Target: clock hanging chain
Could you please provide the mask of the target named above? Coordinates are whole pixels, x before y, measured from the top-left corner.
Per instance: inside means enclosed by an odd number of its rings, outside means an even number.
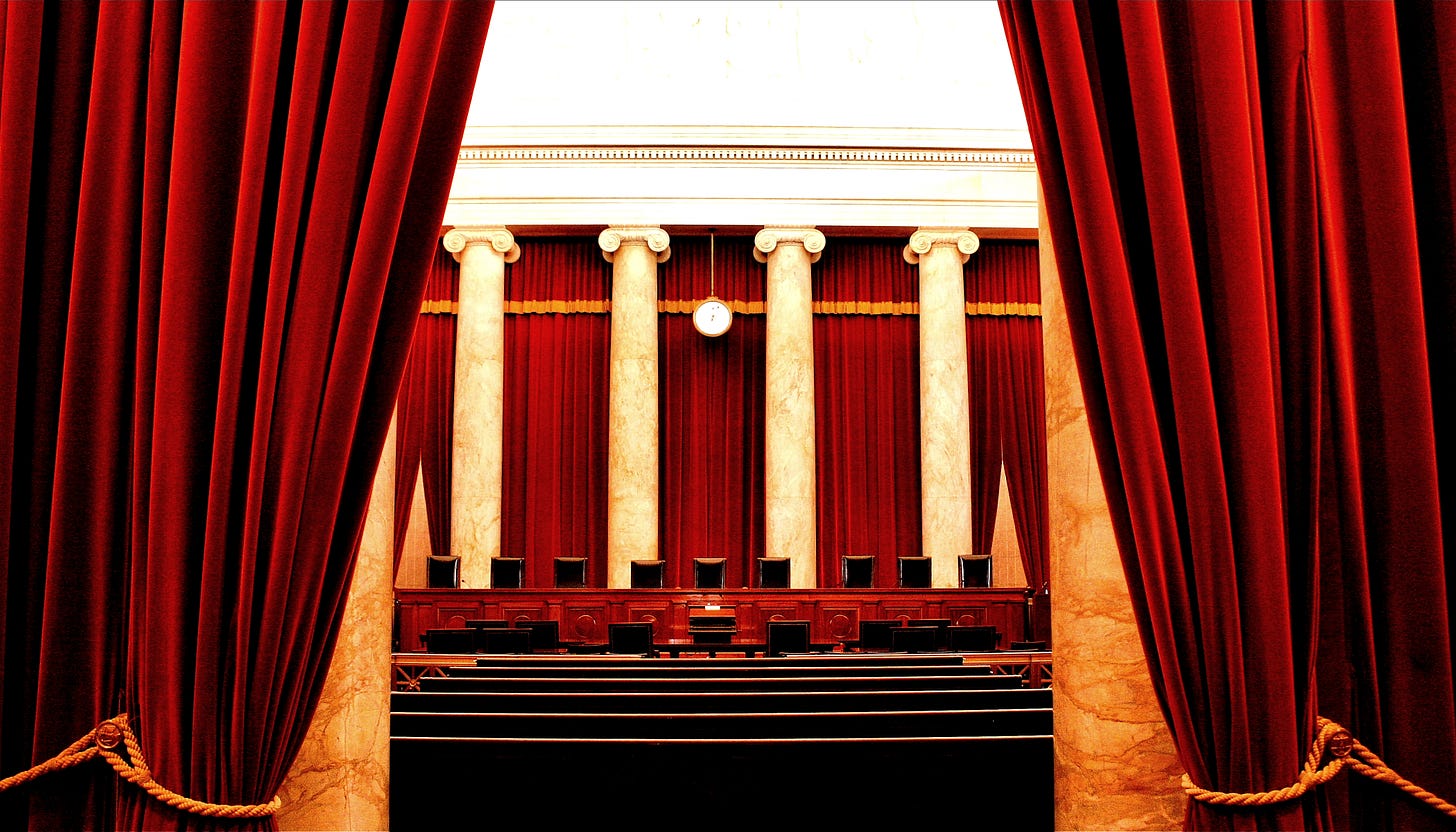
[[[716,297],[715,286],[715,264],[714,229],[710,229],[710,297]]]

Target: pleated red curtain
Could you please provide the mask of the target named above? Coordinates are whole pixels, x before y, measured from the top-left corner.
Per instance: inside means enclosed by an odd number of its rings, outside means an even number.
[[[604,260],[596,238],[523,238],[521,259],[506,266],[504,338],[502,505],[502,555],[525,558],[525,586],[552,587],[554,557],[588,557],[589,585],[606,586],[606,503],[611,264]]]
[[[693,557],[726,557],[725,586],[751,586],[755,559],[765,553],[764,520],[765,314],[766,268],[754,260],[752,237],[680,237],[672,239],[672,257],[659,267],[659,322],[660,492],[659,551],[666,568],[665,586],[694,587]],[[729,332],[712,339],[695,329],[691,313],[696,302],[712,291],[736,311]],[[709,268],[710,249],[716,264]]]
[[[459,294],[459,265],[450,252],[437,245],[426,283],[424,297],[396,407],[396,462],[394,519],[394,564],[398,572],[417,482],[423,482],[431,554],[442,557],[450,555],[451,489],[455,341]]]
[[[819,586],[841,586],[841,558],[845,555],[876,554],[876,586],[895,586],[897,555],[915,556],[922,552],[919,411],[919,321],[914,311],[918,293],[918,268],[904,261],[902,239],[845,239],[832,241],[815,265],[814,300],[819,310],[814,319]]]
[[[1451,571],[1443,522],[1453,502],[1450,439],[1436,430],[1452,381],[1452,136],[1456,134],[1456,11],[1449,4],[1418,2],[1237,3],[1005,3],[1001,6],[1031,129],[1098,458],[1152,678],[1182,763],[1197,786],[1230,792],[1259,792],[1295,783],[1319,714],[1338,721],[1406,778],[1449,800],[1456,797],[1456,688],[1452,674]],[[1188,828],[1448,829],[1451,820],[1389,786],[1346,775],[1311,798],[1253,812],[1226,812],[1190,802]]]
[[[1028,586],[1042,593],[1049,577],[1049,544],[1043,349],[1040,313],[1040,268],[1038,243],[1032,241],[985,240],[966,264],[967,336],[971,388],[973,505],[973,534],[976,554],[989,553],[995,521],[1001,471],[1004,464],[1019,549]],[[1039,602],[1038,631],[1049,625],[1044,604]]]
[[[0,763],[7,775],[46,759],[116,712],[128,712],[157,782],[191,798],[218,803],[262,803],[274,796],[308,727],[336,637],[374,473],[401,377],[472,89],[491,10],[490,3],[138,3],[4,5],[0,12],[0,230],[8,248],[0,263],[0,624]],[[94,764],[0,796],[0,824],[8,828],[203,828],[214,824],[171,810]]]

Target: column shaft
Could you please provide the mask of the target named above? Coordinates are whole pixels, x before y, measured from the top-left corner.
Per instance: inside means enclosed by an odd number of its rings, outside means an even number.
[[[811,588],[817,585],[816,466],[815,401],[811,266],[825,246],[823,234],[812,228],[767,228],[756,236],[754,256],[767,265],[765,369],[765,554],[770,557],[789,557],[792,588]]]
[[[503,325],[505,264],[517,260],[520,251],[509,231],[503,228],[456,229],[446,235],[446,248],[454,253],[461,265],[456,338],[452,454],[451,553],[461,558],[461,585],[474,588],[489,587],[489,560],[501,554],[501,538],[504,338]]]
[[[904,253],[909,262],[919,264],[920,411],[923,554],[931,558],[933,587],[955,587],[958,582],[958,556],[971,553],[970,423],[963,264],[980,243],[974,234],[964,229],[921,229],[914,234]]]
[[[612,291],[608,453],[607,582],[610,588],[630,587],[630,561],[658,558],[659,472],[659,450],[657,264],[669,257],[668,235],[659,228],[612,228],[603,232],[599,240],[605,257],[613,264]]]

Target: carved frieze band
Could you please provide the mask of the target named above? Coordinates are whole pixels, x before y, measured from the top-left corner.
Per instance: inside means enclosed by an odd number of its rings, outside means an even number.
[[[834,163],[882,163],[990,166],[1020,168],[1034,167],[1034,156],[1030,151],[1010,150],[968,150],[795,147],[644,146],[552,146],[518,147],[467,146],[460,149],[458,159],[462,162],[534,162],[675,161],[712,161]]]
[[[653,226],[639,227],[624,227],[612,226],[601,232],[598,242],[604,257],[608,262],[612,262],[616,251],[624,244],[640,244],[645,245],[654,252],[658,263],[666,262],[670,256],[670,237],[662,228]]]
[[[782,243],[801,245],[810,256],[811,264],[818,261],[826,244],[826,239],[823,233],[812,227],[776,226],[766,226],[755,235],[755,243],[754,258],[761,263],[766,263],[768,255]]]
[[[963,265],[979,247],[979,237],[969,230],[956,228],[922,228],[913,233],[903,253],[905,260],[912,265],[918,264],[921,258],[937,246],[954,246],[958,251]]]
[[[451,252],[455,260],[459,262],[466,248],[471,245],[487,245],[500,254],[506,263],[516,262],[520,255],[520,249],[514,240],[513,234],[505,227],[465,227],[452,229],[444,235],[443,244],[447,251]]]

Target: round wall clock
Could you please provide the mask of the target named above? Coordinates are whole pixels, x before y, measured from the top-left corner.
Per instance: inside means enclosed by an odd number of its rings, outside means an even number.
[[[729,306],[715,297],[711,296],[698,304],[693,313],[694,324],[698,331],[706,336],[717,337],[728,331],[732,322],[732,312]]]

